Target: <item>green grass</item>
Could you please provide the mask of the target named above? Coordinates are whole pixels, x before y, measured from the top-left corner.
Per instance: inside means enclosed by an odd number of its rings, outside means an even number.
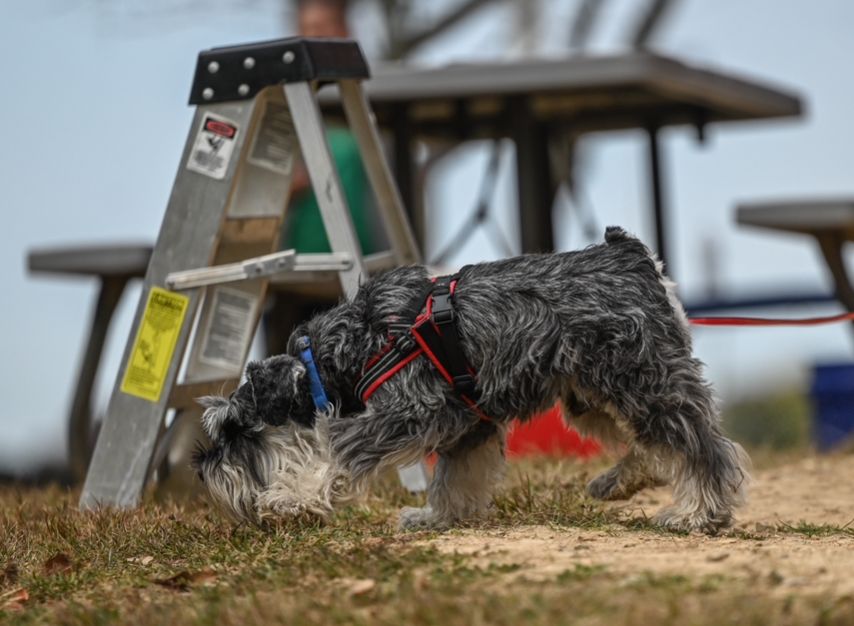
[[[663,576],[642,572],[630,576],[584,562],[582,552],[574,566],[541,578],[530,578],[520,564],[438,550],[435,533],[400,533],[394,528],[397,508],[420,503],[388,479],[364,505],[345,510],[330,524],[294,520],[266,530],[231,525],[203,501],[184,504],[146,502],[138,511],[77,512],[76,494],[55,490],[0,490],[0,607],[0,621],[25,624],[219,624],[241,626],[276,624],[407,624],[453,626],[468,624],[636,624],[752,624],[843,623],[854,618],[854,607],[849,600],[810,596],[787,598],[747,588],[721,576],[695,576],[690,572]],[[544,525],[558,533],[567,528],[583,531],[647,535],[652,531],[645,520],[622,522],[617,512],[589,500],[582,491],[590,470],[585,466],[553,461],[513,467],[505,490],[496,499],[496,516],[467,532],[496,531],[509,527]],[[829,530],[800,525],[786,531],[818,535]],[[30,599],[17,605],[6,600],[24,588]]]
[[[843,525],[819,524],[810,523],[803,521],[793,524],[782,522],[775,528],[778,532],[803,535],[811,538],[844,535],[854,537],[854,518],[852,520]]]
[[[734,439],[755,450],[767,449],[777,452],[786,450],[803,451],[810,445],[810,428],[812,412],[808,397],[802,392],[796,390],[753,396],[731,404],[724,408],[723,417],[724,427]],[[780,457],[777,453],[771,457]]]

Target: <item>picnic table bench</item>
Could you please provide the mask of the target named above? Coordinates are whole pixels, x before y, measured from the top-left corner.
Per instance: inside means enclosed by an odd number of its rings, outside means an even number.
[[[850,311],[854,311],[854,290],[843,257],[843,249],[845,242],[854,241],[854,199],[804,199],[775,202],[755,202],[739,204],[736,209],[736,222],[742,225],[783,232],[795,233],[813,237],[817,243],[834,282],[836,298]]]
[[[32,251],[28,254],[28,268],[30,272],[58,274],[69,276],[97,277],[99,281],[99,290],[83,357],[78,374],[68,420],[69,452],[72,474],[77,480],[84,476],[92,444],[91,437],[91,397],[109,327],[116,308],[129,281],[144,276],[153,246],[144,244],[110,244],[106,245],[74,246]]]
[[[93,244],[31,250],[28,255],[28,270],[33,273],[96,278],[99,283],[98,294],[90,323],[82,361],[78,373],[68,418],[69,460],[73,478],[83,480],[93,444],[92,419],[92,395],[106,340],[115,311],[129,283],[145,276],[153,248],[152,244],[129,243],[125,244]],[[273,277],[268,288],[272,291],[285,292],[291,297],[305,297],[313,301],[334,303],[339,297],[338,276],[333,272],[304,272],[284,279]],[[366,265],[369,269],[388,264],[384,254],[366,256]],[[283,328],[279,334],[267,340],[280,344],[283,340],[281,334],[291,330]]]

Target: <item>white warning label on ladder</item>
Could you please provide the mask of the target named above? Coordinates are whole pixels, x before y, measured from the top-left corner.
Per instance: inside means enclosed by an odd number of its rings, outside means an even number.
[[[289,175],[292,169],[294,154],[297,149],[295,131],[292,118],[288,107],[283,104],[267,102],[261,124],[258,131],[254,137],[248,160],[252,163],[278,173]]]
[[[242,369],[245,355],[251,341],[254,328],[254,319],[256,298],[251,294],[240,290],[219,287],[213,290],[213,299],[207,324],[202,339],[202,347],[200,360],[208,364],[234,370],[238,372]]]
[[[196,136],[186,167],[189,170],[200,173],[215,179],[224,179],[233,153],[238,130],[237,125],[227,119],[207,113]]]

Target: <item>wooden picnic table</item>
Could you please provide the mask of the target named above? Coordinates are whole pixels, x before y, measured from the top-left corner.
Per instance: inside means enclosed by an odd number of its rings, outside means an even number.
[[[703,140],[708,124],[800,117],[802,110],[800,98],[791,91],[654,54],[635,52],[608,56],[572,56],[556,59],[537,59],[453,64],[441,67],[380,66],[365,86],[379,125],[393,134],[395,174],[403,199],[418,232],[419,218],[413,214],[415,202],[416,139],[456,143],[470,140],[511,138],[515,144],[521,252],[554,251],[552,207],[557,185],[549,155],[560,141],[590,133],[639,129],[645,133],[648,145],[650,208],[658,254],[665,261],[670,258],[665,174],[659,132],[666,127],[687,125],[696,129],[698,140]],[[341,115],[335,90],[319,92],[323,108],[330,115]]]
[[[739,204],[736,209],[736,221],[741,225],[811,236],[815,239],[834,282],[836,297],[849,311],[854,311],[854,292],[842,253],[845,242],[854,241],[854,199],[803,199],[777,202],[755,202]]]

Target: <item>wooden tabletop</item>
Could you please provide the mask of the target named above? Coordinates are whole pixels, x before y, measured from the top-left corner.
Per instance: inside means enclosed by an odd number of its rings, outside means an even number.
[[[32,272],[38,272],[92,276],[124,276],[133,277],[145,275],[152,249],[151,244],[130,243],[124,244],[112,243],[110,244],[87,244],[36,249],[28,252],[28,269]]]
[[[506,125],[507,99],[527,98],[533,111],[541,120],[569,122],[574,129],[585,132],[643,127],[652,124],[660,126],[801,116],[803,109],[801,99],[794,91],[730,73],[686,63],[667,57],[643,52],[610,56],[574,56],[559,58],[459,64],[431,68],[394,65],[378,66],[365,86],[380,125],[392,125],[401,106],[406,106],[408,123],[415,125],[415,133],[434,135],[501,135]],[[321,100],[327,110],[337,111],[337,96],[334,89],[321,90]]]
[[[815,235],[830,231],[840,233],[848,240],[854,240],[854,198],[806,198],[797,200],[755,202],[740,204],[736,209],[736,220],[739,224],[756,227]]]

